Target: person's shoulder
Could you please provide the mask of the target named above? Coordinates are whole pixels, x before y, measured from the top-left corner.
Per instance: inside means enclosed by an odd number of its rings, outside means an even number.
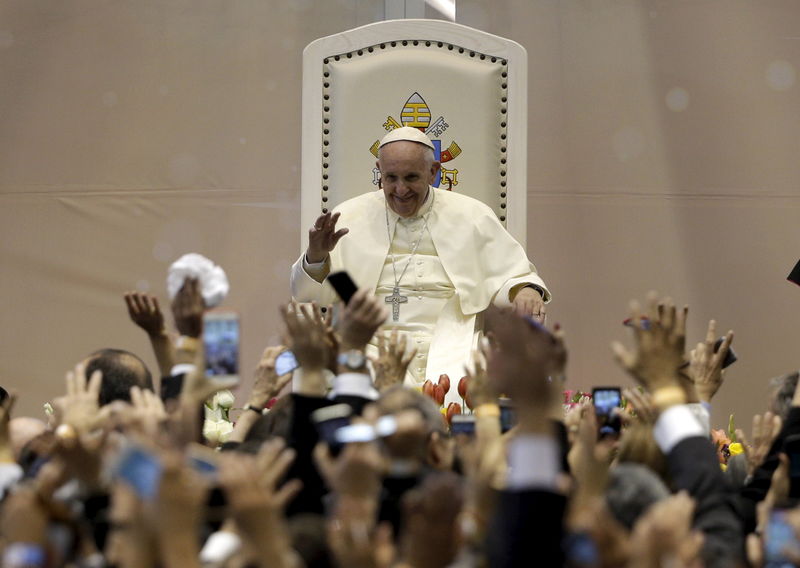
[[[351,212],[358,211],[378,205],[382,205],[383,197],[383,192],[375,190],[377,191],[371,191],[346,200],[334,207],[333,212],[340,212],[344,215]]]
[[[470,215],[489,214],[494,215],[494,213],[488,205],[478,199],[456,192],[443,189],[436,189],[436,198],[446,207],[450,209],[456,209]]]

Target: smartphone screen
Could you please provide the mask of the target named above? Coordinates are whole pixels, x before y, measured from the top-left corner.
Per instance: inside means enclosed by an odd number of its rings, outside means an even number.
[[[619,434],[621,427],[621,421],[618,409],[620,408],[622,400],[621,395],[621,389],[617,387],[598,387],[593,389],[592,396],[598,423],[600,437]]]
[[[800,545],[797,540],[794,529],[790,523],[786,520],[786,510],[776,509],[771,512],[765,534],[766,536],[764,550],[765,559],[765,566],[776,568],[791,567],[795,566],[789,558],[787,552],[796,554],[800,553]]]
[[[349,425],[352,412],[352,408],[346,404],[338,404],[316,410],[311,414],[311,418],[315,425],[320,438],[328,445],[333,455],[337,455],[343,447],[343,443],[338,440],[337,435],[338,430]]]
[[[284,375],[295,370],[299,365],[294,355],[291,351],[287,350],[280,353],[275,361],[275,371],[279,376]]]
[[[117,477],[131,486],[138,496],[144,500],[154,500],[158,493],[163,467],[158,458],[137,445],[132,444],[123,450],[114,470]]]
[[[500,398],[498,402],[500,409],[500,415],[501,431],[504,433],[512,429],[516,424],[516,416],[510,399],[506,398]]]
[[[218,377],[238,377],[238,372],[240,336],[239,315],[234,312],[207,312],[204,317],[204,340],[206,363],[206,375]]]
[[[345,304],[349,302],[352,296],[356,293],[357,289],[356,285],[346,271],[341,271],[330,274],[327,278],[327,280],[331,285]]]
[[[452,417],[451,421],[450,430],[452,435],[463,434],[471,436],[475,434],[475,417],[471,415],[461,415],[457,414]]]

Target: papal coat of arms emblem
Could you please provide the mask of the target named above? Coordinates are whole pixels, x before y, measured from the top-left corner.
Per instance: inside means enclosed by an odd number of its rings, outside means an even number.
[[[426,102],[418,92],[414,92],[405,103],[400,114],[400,122],[391,116],[387,116],[387,120],[382,127],[388,132],[396,128],[403,126],[418,128],[429,136],[435,147],[435,157],[442,165],[438,175],[433,184],[434,188],[442,186],[449,190],[458,185],[458,169],[448,169],[444,165],[457,157],[463,151],[454,140],[443,152],[441,136],[449,127],[443,116],[439,116],[436,120],[432,120],[432,114]],[[380,174],[378,168],[373,168],[373,184],[378,186]],[[369,150],[377,158],[378,152],[379,140],[376,140]]]

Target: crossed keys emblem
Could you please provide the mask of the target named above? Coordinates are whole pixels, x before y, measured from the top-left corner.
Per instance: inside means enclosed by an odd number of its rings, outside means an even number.
[[[418,128],[430,137],[435,147],[435,157],[442,165],[437,177],[432,185],[439,188],[443,181],[449,191],[458,185],[458,169],[448,169],[444,165],[459,156],[462,151],[458,144],[454,141],[443,151],[440,137],[450,126],[441,115],[435,120],[431,120],[432,114],[427,104],[418,92],[414,92],[405,103],[400,115],[400,123],[390,115],[382,127],[388,132],[402,126]],[[370,152],[377,158],[380,140],[376,140],[370,148]],[[378,185],[380,174],[377,168],[373,168],[373,185]]]

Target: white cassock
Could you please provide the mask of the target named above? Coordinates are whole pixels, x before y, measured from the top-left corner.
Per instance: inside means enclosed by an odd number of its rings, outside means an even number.
[[[440,374],[448,373],[452,385],[444,403],[461,402],[456,387],[482,330],[481,314],[491,302],[508,307],[511,290],[529,283],[545,290],[545,301],[550,301],[550,293],[520,245],[504,228],[490,208],[478,200],[444,190],[432,189],[416,217],[403,219],[387,207],[382,191],[370,192],[342,203],[333,211],[342,213],[336,228],[348,228],[350,232],[341,239],[326,262],[313,265],[306,264],[303,253],[291,269],[291,288],[293,297],[299,301],[316,301],[323,305],[336,302],[337,296],[328,282],[320,283],[329,272],[346,270],[359,288],[368,287],[380,298],[391,296],[397,277],[401,295],[408,299],[399,306],[399,320],[393,321],[392,304],[388,303],[389,317],[382,330],[398,329],[418,351],[406,377],[406,384],[420,387],[426,378],[436,383]]]

